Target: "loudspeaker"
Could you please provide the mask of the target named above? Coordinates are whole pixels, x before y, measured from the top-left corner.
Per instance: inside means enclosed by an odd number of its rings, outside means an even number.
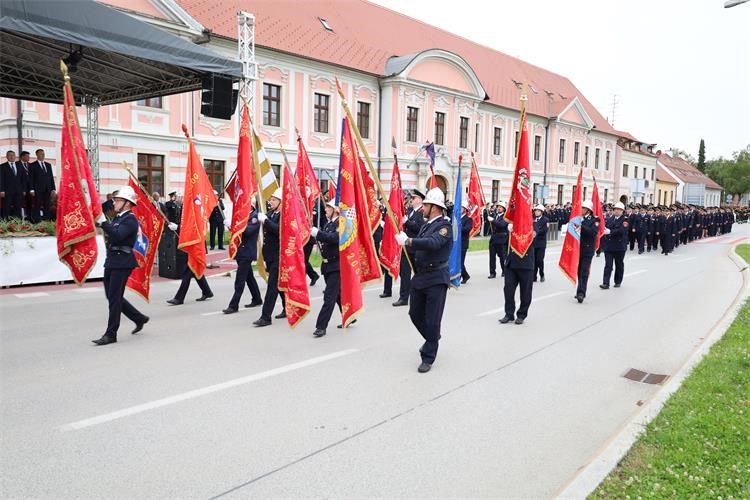
[[[178,239],[178,235],[172,231],[166,231],[163,235],[160,242],[158,250],[158,256],[159,268],[158,272],[159,276],[171,279],[180,279],[187,264],[187,253],[177,249]]]
[[[202,84],[201,109],[201,114],[208,117],[229,120],[237,107],[238,91],[233,89],[232,79],[216,75],[212,75],[203,79]]]

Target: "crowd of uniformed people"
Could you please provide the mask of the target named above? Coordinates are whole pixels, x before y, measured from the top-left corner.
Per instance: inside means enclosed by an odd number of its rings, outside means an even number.
[[[748,221],[748,210],[675,204],[670,206],[603,204],[604,229],[589,199],[582,203],[582,217],[573,221],[580,237],[580,253],[575,297],[580,304],[585,299],[592,259],[604,252],[605,264],[600,289],[620,288],[624,277],[624,261],[627,251],[642,253],[656,251],[668,256],[676,247],[698,240],[730,233],[734,224]],[[453,233],[450,216],[452,207],[438,187],[425,193],[415,189],[406,193],[404,201],[403,231],[396,235],[396,242],[403,247],[397,297],[393,307],[409,306],[409,318],[425,341],[420,349],[421,363],[417,370],[422,373],[429,371],[436,359],[441,332],[441,322],[450,283],[449,260],[453,242]],[[551,223],[559,227],[570,223],[571,205],[537,205],[533,207],[534,240],[524,257],[508,250],[508,242],[514,226],[505,219],[506,202],[499,201],[482,209],[482,234],[487,236],[489,255],[489,279],[497,278],[497,261],[503,279],[504,315],[498,322],[521,324],[526,320],[532,300],[533,281],[545,282],[545,255]],[[278,188],[269,199],[264,212],[253,208],[237,254],[234,292],[224,313],[237,313],[244,288],[249,288],[251,300],[245,307],[262,307],[260,317],[253,323],[257,328],[271,325],[273,319],[285,319],[284,296],[277,288],[279,268],[279,222],[282,191]],[[121,311],[137,325],[132,333],[140,332],[149,318],[138,311],[123,298],[124,284],[135,260],[118,254],[127,246],[132,246],[138,226],[130,210],[135,203],[131,189],[126,187],[115,193],[111,202],[116,213],[112,221],[99,221],[110,240],[105,267],[105,291],[110,304],[109,322],[105,335],[94,342],[100,346],[116,342]],[[339,253],[339,209],[334,200],[321,201],[313,214],[312,238],[305,251],[308,278],[313,286],[321,274],[325,283],[322,305],[318,314],[313,335],[318,338],[325,336],[334,311],[341,308]],[[198,279],[186,268],[177,295],[167,303],[174,305],[183,304],[190,280],[197,279],[202,293],[198,302],[214,297],[205,276]],[[462,262],[461,281],[464,285],[470,278],[465,266],[472,222],[468,204],[462,205]],[[257,260],[258,236],[263,233],[263,257],[268,275],[268,283],[263,299],[251,265]],[[170,231],[179,231],[179,209],[175,193],[170,193],[170,201],[164,205]],[[309,255],[316,244],[323,259],[319,276],[309,264]],[[380,246],[386,215],[385,208],[381,205],[382,222],[373,235],[377,250]],[[392,297],[392,280],[384,269],[384,286],[380,298]],[[272,316],[279,295],[282,303],[281,313]],[[520,288],[520,301],[516,305],[515,290]]]

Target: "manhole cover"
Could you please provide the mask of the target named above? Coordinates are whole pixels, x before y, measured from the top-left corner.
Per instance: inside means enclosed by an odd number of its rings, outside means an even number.
[[[624,373],[623,377],[637,382],[654,385],[662,385],[669,377],[668,375],[660,374],[649,373],[638,369],[631,368]]]

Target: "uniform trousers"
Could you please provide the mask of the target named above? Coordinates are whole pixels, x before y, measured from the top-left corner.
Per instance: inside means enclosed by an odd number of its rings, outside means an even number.
[[[410,294],[410,304],[409,315],[413,323],[425,341],[420,350],[422,362],[429,364],[434,363],[437,354],[440,335],[441,322],[447,295],[447,286],[443,284],[438,284],[420,289],[412,288]]]
[[[224,239],[223,240],[224,230],[224,226],[223,222],[215,222],[209,221],[210,227],[210,248],[213,249],[215,248],[216,237],[218,231],[218,245],[220,249],[223,249]]]
[[[108,323],[105,336],[113,339],[117,339],[117,333],[120,325],[121,315],[122,314],[135,323],[138,324],[146,321],[146,317],[124,298],[124,293],[127,281],[132,269],[114,269],[106,268],[104,271],[104,280],[103,280],[105,295],[108,301],[109,307]]]
[[[506,242],[494,243],[490,242],[489,249],[489,271],[490,275],[496,275],[496,264],[499,256],[501,268],[501,273],[505,273],[505,262],[507,250],[507,240]]]
[[[183,271],[181,284],[174,298],[180,301],[184,301],[186,295],[190,284],[191,279],[195,279],[199,286],[203,295],[213,295],[206,278],[205,275],[199,279],[194,274],[187,265]]]
[[[237,268],[234,285],[234,293],[231,299],[228,307],[231,309],[238,309],[240,300],[246,285],[251,294],[252,302],[257,303],[261,302],[261,297],[259,287],[254,275],[252,268],[252,260],[246,260],[237,260]]]
[[[268,275],[268,281],[262,309],[261,318],[270,321],[272,316],[276,301],[280,294],[282,302],[282,307],[285,307],[285,301],[283,292],[279,292],[278,285],[279,261],[268,263],[266,263],[266,267]]]
[[[400,272],[399,277],[400,281],[399,300],[402,301],[408,301],[410,295],[411,273],[411,268],[408,261],[406,257],[402,255],[400,263]],[[412,262],[414,261],[413,255],[410,255]]]
[[[471,277],[470,276],[466,269],[465,265],[465,261],[468,248],[469,247],[462,247],[461,252],[461,276],[463,281],[467,280]]]
[[[605,263],[603,279],[603,284],[609,285],[614,263],[614,282],[616,285],[622,283],[624,272],[624,263],[625,251],[611,252],[605,251]]]
[[[517,269],[509,267],[505,269],[504,295],[505,303],[505,313],[507,317],[512,318],[517,317],[523,319],[527,317],[528,312],[532,299],[533,279],[534,269]],[[520,287],[520,306],[516,312],[515,295],[516,287]]]
[[[393,281],[391,276],[385,268],[381,266],[384,276],[384,284],[383,293],[389,295],[393,294],[392,293],[392,283]],[[402,260],[406,258],[402,254]]]
[[[310,239],[307,244],[303,247],[305,260],[306,274],[311,280],[319,278],[319,274],[315,271],[309,260],[314,246],[315,245],[314,240]]]
[[[546,251],[546,247],[535,247],[534,250],[535,261],[534,278],[538,273],[539,277],[544,277],[544,259]]]
[[[341,311],[340,292],[340,282],[341,284],[340,272],[337,270],[323,274],[325,282],[325,287],[323,295],[323,303],[316,322],[316,329],[326,330],[336,304]]]
[[[646,234],[641,232],[637,232],[636,235],[636,239],[639,253],[641,253],[645,251],[645,242]]]
[[[581,255],[578,266],[577,289],[576,295],[586,296],[587,286],[593,256],[585,256]]]
[[[34,218],[31,220],[36,220],[36,222],[43,220],[51,220],[50,206],[51,200],[51,191],[46,191],[42,192],[38,191],[35,194],[33,204],[33,209],[32,213]]]

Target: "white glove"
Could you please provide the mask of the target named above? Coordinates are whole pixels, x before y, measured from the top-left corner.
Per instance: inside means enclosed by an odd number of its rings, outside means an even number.
[[[407,222],[409,218],[407,217],[409,216],[404,215],[402,219],[402,223],[403,223]]]
[[[405,245],[407,240],[408,240],[408,236],[402,231],[395,236],[395,238],[397,242],[400,246],[404,246]]]
[[[608,235],[612,232],[611,231],[609,228],[605,228],[604,230],[604,234],[607,235]]]
[[[513,228],[513,224],[511,223],[509,223],[508,226],[508,231],[511,232],[512,232]]]
[[[34,195],[35,194],[35,190],[30,190],[30,194]]]
[[[490,216],[486,218],[488,219],[487,220],[491,222],[492,222],[496,219],[495,218]]]
[[[170,222],[168,225],[168,228],[173,231],[176,231],[178,228],[179,227],[178,224]]]
[[[380,222],[380,226],[382,229],[385,225],[385,221],[381,220]]]
[[[224,225],[226,228],[231,230],[231,221],[227,219],[224,220]]]
[[[100,224],[106,221],[107,219],[103,212],[98,216],[95,222]]]
[[[312,237],[317,237],[318,233],[319,233],[319,229],[316,227],[312,227],[311,229],[311,233]]]
[[[268,219],[267,218],[266,214],[262,213],[258,213],[257,217],[258,219],[261,223],[266,222],[264,221]]]

